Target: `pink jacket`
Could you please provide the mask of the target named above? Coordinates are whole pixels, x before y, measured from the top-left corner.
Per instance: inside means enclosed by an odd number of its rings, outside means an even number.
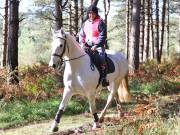
[[[84,40],[87,42],[96,43],[98,42],[99,33],[98,28],[100,21],[100,17],[97,17],[95,20],[91,21],[89,21],[89,20],[85,22],[84,26],[84,30],[85,34],[86,35]]]
[[[84,25],[81,30],[80,33],[79,38],[79,42],[84,44],[87,43],[93,43],[100,47],[103,47],[104,46],[105,38],[105,25],[102,19],[98,16],[97,16],[95,20],[92,21],[88,20],[84,23]]]

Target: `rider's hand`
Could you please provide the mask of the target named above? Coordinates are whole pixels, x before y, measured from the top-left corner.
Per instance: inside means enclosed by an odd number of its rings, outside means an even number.
[[[87,48],[85,44],[81,43],[80,46],[83,50],[86,50]]]
[[[84,45],[82,48],[85,50],[89,49],[88,48],[88,47]]]
[[[86,44],[80,43],[80,47],[83,48],[85,45]]]
[[[95,45],[91,47],[92,52],[93,51],[96,51],[97,47],[97,45]]]

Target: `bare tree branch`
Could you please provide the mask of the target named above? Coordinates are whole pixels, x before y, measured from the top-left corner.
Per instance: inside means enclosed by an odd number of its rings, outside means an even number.
[[[0,16],[4,19],[4,17],[0,12]]]
[[[63,9],[66,5],[67,5],[68,1],[69,0],[66,0],[62,6]]]
[[[19,22],[21,22],[26,18],[22,16],[24,15],[22,15],[19,20]]]

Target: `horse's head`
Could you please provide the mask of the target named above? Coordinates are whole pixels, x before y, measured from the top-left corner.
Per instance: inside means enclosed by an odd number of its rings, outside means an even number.
[[[49,63],[49,67],[50,66],[54,68],[57,68],[62,62],[62,58],[65,52],[66,46],[66,33],[61,29],[57,31],[53,31],[53,33],[52,31],[53,35],[52,47],[51,58]]]

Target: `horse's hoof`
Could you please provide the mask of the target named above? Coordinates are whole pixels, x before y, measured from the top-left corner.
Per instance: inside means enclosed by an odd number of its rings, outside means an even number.
[[[53,129],[53,132],[57,132],[59,129],[60,128],[56,127]]]
[[[56,121],[53,121],[52,126],[51,124],[50,132],[53,133],[53,132],[57,132],[59,128],[58,129],[58,125]]]
[[[48,131],[51,133],[57,132],[59,129],[58,127],[53,127],[55,128],[52,128]]]
[[[92,125],[92,130],[96,130],[97,128],[101,128],[100,124],[98,123],[100,122],[94,122],[93,127]]]

